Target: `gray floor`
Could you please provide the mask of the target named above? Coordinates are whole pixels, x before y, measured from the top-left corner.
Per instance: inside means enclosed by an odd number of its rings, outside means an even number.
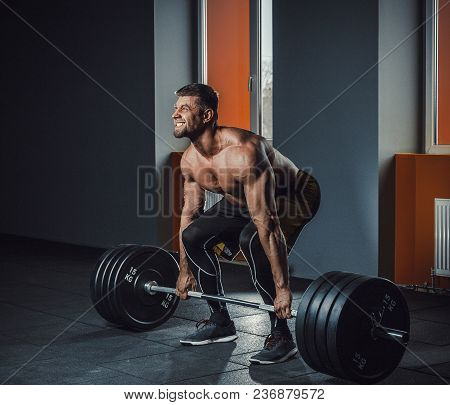
[[[92,310],[89,295],[89,276],[102,250],[3,236],[1,237],[0,259],[2,279],[0,286],[0,380],[7,384],[326,384],[344,384],[348,382],[312,371],[299,357],[283,364],[270,366],[249,366],[248,358],[261,348],[268,331],[268,315],[258,310],[234,306],[229,308],[235,321],[239,337],[236,342],[198,347],[182,347],[177,340],[195,327],[195,322],[208,316],[207,303],[192,299],[179,305],[174,317],[157,329],[143,333],[135,333],[110,325]],[[383,384],[444,384],[450,382],[450,298],[406,291],[406,296],[410,306],[412,321],[412,340],[400,366]],[[245,267],[225,267],[224,272],[224,285],[228,295],[238,298],[259,301]],[[292,280],[296,307],[301,292],[308,283],[303,280]]]

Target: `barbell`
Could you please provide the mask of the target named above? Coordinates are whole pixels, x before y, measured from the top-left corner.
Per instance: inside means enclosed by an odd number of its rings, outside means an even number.
[[[398,365],[404,353],[409,337],[409,312],[406,301],[398,287],[387,279],[342,272],[327,272],[310,284],[302,296],[297,310],[292,310],[292,315],[295,319],[295,335],[300,355],[310,367],[320,372],[361,383],[374,383],[388,376]],[[179,274],[178,254],[154,246],[120,245],[105,252],[100,258],[91,277],[91,298],[98,313],[109,322],[137,331],[153,329],[168,320],[176,309],[179,301],[174,288]],[[226,297],[189,291],[188,295],[193,298],[217,301],[274,312],[273,306]]]

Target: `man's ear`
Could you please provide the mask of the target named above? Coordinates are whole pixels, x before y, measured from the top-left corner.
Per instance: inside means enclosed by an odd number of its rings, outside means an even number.
[[[214,112],[211,108],[207,108],[203,113],[203,121],[204,123],[208,123],[212,121],[214,117]]]

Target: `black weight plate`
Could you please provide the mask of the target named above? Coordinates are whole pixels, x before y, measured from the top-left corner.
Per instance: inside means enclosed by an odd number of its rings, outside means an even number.
[[[304,361],[309,365],[313,363],[306,348],[307,344],[305,338],[305,322],[307,313],[311,302],[316,292],[320,287],[324,281],[321,276],[310,284],[304,293],[301,297],[299,307],[298,305],[296,320],[295,330],[297,346],[301,356]]]
[[[362,276],[353,280],[341,289],[330,309],[328,317],[328,322],[326,328],[326,341],[328,356],[331,365],[336,372],[337,376],[344,379],[351,379],[347,372],[340,362],[339,354],[340,352],[337,345],[337,332],[340,327],[340,317],[343,307],[346,302],[352,302],[351,291],[353,291],[365,282],[373,278],[366,276]],[[364,341],[368,342],[370,338],[370,329],[371,325],[367,316],[360,309],[359,313],[363,315],[363,317],[356,317],[352,320],[353,323],[348,332],[353,334],[354,337],[357,332],[359,338]]]
[[[90,282],[90,291],[91,299],[93,303],[96,303],[98,299],[96,289],[96,281],[99,273],[102,269],[102,266],[109,256],[114,253],[115,249],[117,249],[117,247],[106,250],[97,261],[96,264],[94,271],[91,273]]]
[[[179,299],[175,294],[158,293],[151,295],[144,291],[144,285],[149,281],[155,281],[159,286],[174,287],[178,278],[179,268],[177,260],[166,250],[155,247],[144,247],[132,255],[117,273],[115,279],[114,298],[117,306],[121,311],[121,320],[127,327],[137,330],[149,330],[168,320],[177,307]]]
[[[90,280],[90,295],[92,303],[96,304],[97,300],[96,291],[96,286],[95,281],[97,277],[97,275],[105,259],[112,253],[113,249],[107,249],[101,256],[97,261],[94,269],[91,273]]]
[[[333,367],[330,359],[328,355],[327,340],[327,328],[332,306],[343,289],[352,281],[362,276],[357,274],[349,273],[345,273],[347,275],[334,283],[334,287],[329,290],[322,302],[316,317],[315,332],[315,343],[320,363],[323,367],[322,371],[327,374],[339,377],[341,377]]]
[[[103,263],[101,267],[97,273],[94,281],[96,290],[95,293],[99,300],[103,296],[102,292],[103,288],[104,273],[107,267],[115,257],[119,254],[125,249],[134,245],[126,244],[121,244],[109,250],[109,254],[104,257]]]
[[[170,250],[166,251],[172,256],[174,257],[177,262],[178,264],[179,262],[179,252],[174,251]]]
[[[304,328],[304,335],[305,349],[308,353],[308,356],[311,361],[310,367],[317,371],[326,372],[327,368],[322,362],[319,356],[316,343],[317,314],[320,309],[324,299],[335,284],[341,280],[353,276],[349,273],[337,272],[330,272],[320,276],[323,281],[320,287],[316,291],[310,302],[307,312],[305,315]]]
[[[105,267],[109,262],[112,256],[116,254],[120,250],[127,245],[118,245],[106,251],[97,262],[96,268],[92,274],[91,281],[91,295],[93,302],[97,302],[101,297],[101,278]]]
[[[116,275],[122,268],[126,263],[129,258],[137,251],[142,249],[142,245],[134,245],[131,249],[127,250],[126,254],[120,256],[115,262],[112,266],[106,281],[105,283],[106,287],[106,292],[105,290],[106,298],[106,302],[111,312],[115,314],[117,324],[123,325],[121,318],[121,310],[116,304],[114,297],[114,291]]]
[[[102,301],[100,293],[101,285],[101,275],[104,271],[104,267],[109,261],[111,257],[117,253],[118,249],[123,248],[119,246],[108,250],[102,255],[98,261],[94,270],[91,275],[90,287],[91,293],[91,300],[95,308],[100,315],[106,320],[111,322],[111,320],[107,319],[108,315],[103,309]]]
[[[409,333],[410,324],[407,303],[398,287],[388,280],[380,278],[367,278],[363,277],[355,280],[346,287],[336,301],[332,309],[327,330],[327,340],[331,362],[342,377],[361,383],[374,383],[388,376],[398,365],[405,351],[405,345],[393,340],[372,337],[371,330],[372,326],[371,317],[375,317],[380,322],[382,326],[405,331]]]
[[[160,285],[175,285],[179,270],[177,261],[171,254],[161,249],[153,247],[145,247],[135,254],[131,260],[116,273],[116,278],[115,283],[118,287],[115,291],[114,297],[116,301],[116,305],[122,312],[122,322],[131,329],[150,329],[157,326],[167,320],[171,315],[175,309],[179,298],[172,294],[164,294],[158,293],[154,295],[150,295],[145,292],[143,287],[146,282],[151,280],[156,282]]]
[[[113,260],[119,255],[123,252],[123,250],[127,249],[127,245],[120,245],[111,250],[111,254],[107,256],[97,275],[95,282],[95,286],[97,299],[98,303],[98,310],[102,317],[110,322],[114,323],[115,319],[107,309],[105,303],[105,297],[103,293],[104,283],[104,279],[105,271],[108,271],[108,268]]]
[[[138,245],[134,245],[134,249],[131,250],[123,259],[116,263],[113,269],[110,273],[108,280],[108,291],[110,292],[108,295],[109,304],[112,309],[116,314],[117,318],[117,323],[123,326],[127,326],[127,321],[122,320],[122,308],[120,307],[121,303],[117,300],[116,293],[116,288],[119,283],[119,273],[126,264],[128,259],[137,251],[141,251],[148,248],[148,246]]]
[[[103,298],[102,305],[104,312],[108,314],[109,318],[113,323],[120,324],[119,312],[113,310],[109,303],[109,294],[108,283],[111,275],[114,271],[117,265],[122,262],[122,260],[128,256],[131,251],[135,248],[135,245],[128,245],[124,247],[124,248],[117,252],[117,254],[110,259],[109,264],[105,266],[102,275],[101,285],[101,289],[100,293]]]
[[[125,250],[129,247],[122,245],[115,248],[110,253],[105,259],[99,271],[96,276],[95,283],[95,288],[98,306],[97,304],[96,309],[102,317],[106,320],[110,322],[115,323],[115,319],[110,313],[107,309],[105,305],[105,297],[103,294],[103,287],[105,271],[108,271],[108,268],[113,260]]]

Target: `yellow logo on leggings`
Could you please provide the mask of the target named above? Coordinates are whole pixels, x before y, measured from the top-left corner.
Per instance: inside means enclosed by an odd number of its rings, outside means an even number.
[[[233,258],[233,254],[229,248],[222,242],[218,244],[216,244],[213,248],[214,252],[219,256],[220,256],[228,260],[232,260]]]

